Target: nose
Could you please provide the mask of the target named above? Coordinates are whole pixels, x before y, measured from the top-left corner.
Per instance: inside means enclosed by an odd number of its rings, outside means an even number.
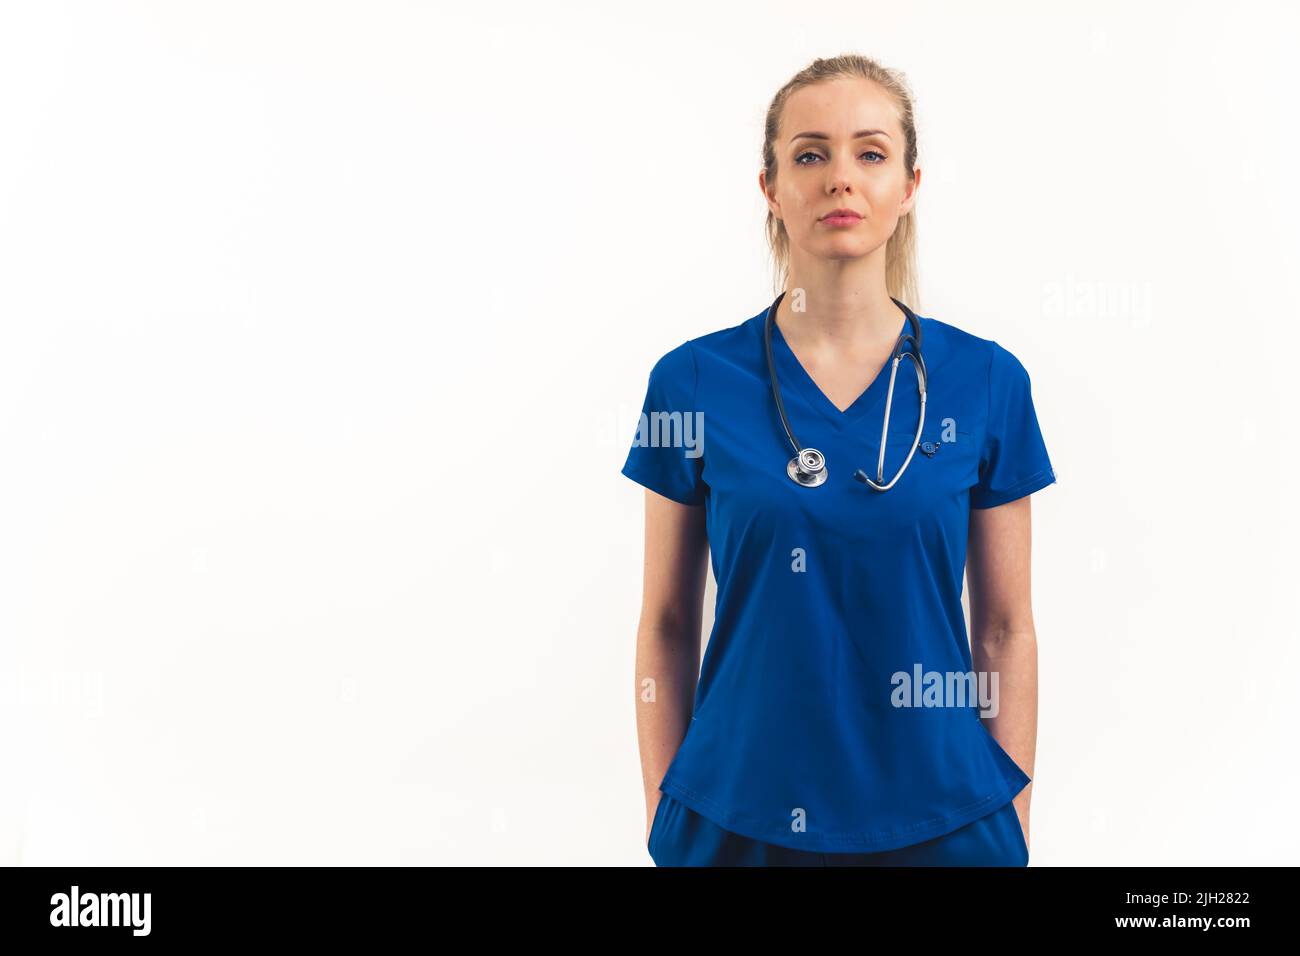
[[[850,172],[852,168],[852,160],[845,153],[841,152],[828,167],[829,183],[831,195],[851,191],[851,181]]]

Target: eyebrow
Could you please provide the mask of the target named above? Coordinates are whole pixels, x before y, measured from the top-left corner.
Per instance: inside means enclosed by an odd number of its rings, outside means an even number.
[[[828,135],[821,132],[811,131],[801,133],[796,135],[791,138],[791,142],[803,138],[826,140],[831,139]],[[853,137],[854,139],[867,137],[875,135],[881,135],[889,139],[889,134],[882,130],[875,130],[870,129],[857,131]]]

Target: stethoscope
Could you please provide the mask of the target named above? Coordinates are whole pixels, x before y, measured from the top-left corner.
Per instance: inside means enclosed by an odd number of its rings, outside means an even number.
[[[877,491],[888,491],[899,479],[908,466],[916,450],[923,428],[925,415],[927,374],[921,352],[921,327],[919,319],[908,306],[891,296],[891,300],[904,311],[913,332],[900,335],[893,349],[876,477],[874,481],[860,468],[852,476]],[[908,454],[898,471],[888,483],[884,483],[883,475],[885,447],[897,369],[903,357],[911,358],[916,367],[920,400],[920,414],[916,433]],[[775,403],[788,439],[796,454],[786,466],[789,477],[803,487],[817,487],[825,482],[828,474],[824,455],[817,449],[803,447],[794,436],[785,412],[779,389],[772,350],[771,337],[775,311],[786,291],[782,291],[768,308],[765,321],[765,345],[769,374]],[[909,339],[912,343],[912,351],[905,351]]]

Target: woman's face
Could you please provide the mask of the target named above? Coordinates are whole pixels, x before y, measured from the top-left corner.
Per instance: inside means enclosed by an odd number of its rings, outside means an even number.
[[[763,172],[759,182],[773,214],[783,221],[793,247],[825,260],[863,257],[884,245],[895,230],[898,220],[912,208],[921,176],[917,167],[914,181],[903,167],[905,141],[893,101],[878,84],[864,79],[838,79],[799,89],[787,100],[775,149],[777,174],[770,187]],[[840,208],[851,210],[860,218],[832,219],[826,215]]]

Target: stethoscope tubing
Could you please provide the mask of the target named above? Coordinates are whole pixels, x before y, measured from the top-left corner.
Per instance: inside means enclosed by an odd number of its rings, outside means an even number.
[[[891,354],[891,366],[877,467],[877,478],[874,482],[859,468],[853,477],[879,492],[889,490],[898,481],[914,456],[924,425],[928,379],[928,374],[921,351],[921,327],[919,319],[907,305],[891,296],[891,300],[905,312],[911,331],[900,335]],[[903,357],[911,359],[917,370],[920,401],[920,414],[916,433],[907,457],[893,478],[886,485],[883,475],[886,440],[898,365]],[[799,484],[815,486],[824,481],[825,461],[819,450],[804,448],[798,441],[789,422],[780,392],[771,342],[775,311],[785,294],[784,289],[768,308],[764,325],[765,350],[773,396],[784,432],[795,454],[787,469],[791,478]],[[815,475],[819,480],[808,480]]]

